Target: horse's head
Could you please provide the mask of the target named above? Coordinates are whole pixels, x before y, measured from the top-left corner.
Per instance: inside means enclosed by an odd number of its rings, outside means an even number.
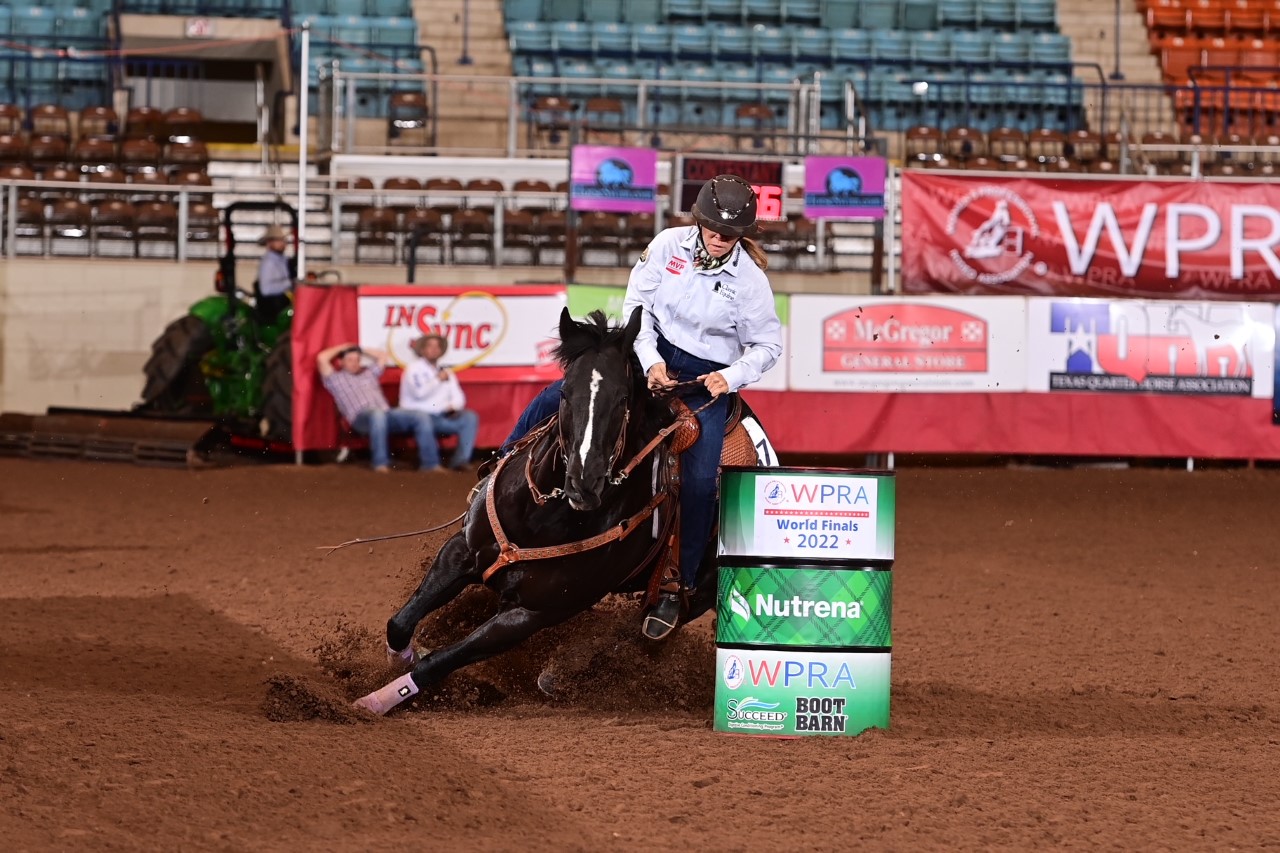
[[[602,311],[593,311],[583,323],[574,321],[565,308],[560,319],[560,343],[556,353],[565,374],[559,414],[561,436],[567,467],[564,491],[571,507],[576,510],[594,510],[600,506],[602,494],[614,464],[625,443],[627,425],[637,386],[632,365],[632,347],[640,329],[642,310],[636,307],[625,327],[610,327]]]

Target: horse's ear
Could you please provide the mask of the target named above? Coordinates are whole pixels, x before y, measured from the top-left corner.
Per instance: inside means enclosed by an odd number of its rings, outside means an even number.
[[[643,306],[636,306],[633,310],[627,322],[624,332],[624,348],[629,352],[632,348],[637,337],[641,329],[641,325],[643,316]]]
[[[562,344],[569,341],[578,331],[578,324],[573,320],[567,307],[563,307],[559,322],[559,336]]]

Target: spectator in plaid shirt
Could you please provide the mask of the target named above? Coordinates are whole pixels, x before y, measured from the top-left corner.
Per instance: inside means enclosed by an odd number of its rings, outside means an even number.
[[[426,472],[443,471],[431,416],[426,413],[391,407],[383,394],[379,380],[389,357],[385,352],[377,350],[364,351],[355,343],[342,343],[322,351],[317,357],[317,366],[325,388],[332,395],[342,416],[356,433],[369,437],[373,470],[387,473],[390,469],[388,435],[412,433],[419,449],[420,469]],[[366,355],[373,360],[366,365]]]

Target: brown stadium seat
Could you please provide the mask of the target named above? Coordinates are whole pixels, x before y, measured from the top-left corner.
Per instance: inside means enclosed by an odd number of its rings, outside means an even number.
[[[126,115],[125,128],[125,138],[130,139],[148,139],[156,142],[160,136],[163,119],[163,111],[154,107],[141,106],[130,108]]]
[[[620,261],[623,265],[630,266],[650,243],[655,235],[655,216],[651,213],[634,213],[626,216],[624,220],[624,235],[620,249]]]
[[[1097,132],[1084,129],[1079,129],[1068,134],[1066,145],[1067,154],[1077,162],[1086,168],[1102,156],[1103,148],[1102,136]]]
[[[190,200],[208,204],[212,202],[212,192],[200,192],[200,188],[212,188],[212,180],[207,173],[197,170],[179,170],[169,175],[169,182],[171,186],[188,188]]]
[[[169,183],[168,176],[162,172],[157,171],[153,172],[138,172],[128,177],[128,182],[136,187],[129,195],[129,200],[137,204],[153,201],[161,201],[169,199],[172,194],[165,189]]]
[[[117,242],[129,242],[131,254],[136,251],[135,240],[136,212],[132,204],[120,199],[110,199],[97,204],[92,211],[90,223],[91,227],[90,239],[93,254],[100,254],[102,241]]]
[[[578,243],[580,260],[585,257],[586,250],[599,250],[611,252],[615,259],[620,258],[623,248],[619,238],[622,232],[622,225],[619,215],[598,211],[581,213],[578,224]]]
[[[1021,129],[1010,127],[1000,127],[991,130],[988,134],[988,151],[990,156],[1003,164],[1014,162],[1027,158],[1027,136]]]
[[[523,193],[542,193],[549,194],[553,191],[546,181],[523,179],[515,182],[512,187],[513,198],[515,206],[534,212],[548,209],[550,205],[550,199],[545,197],[532,198],[524,197]]]
[[[986,144],[985,137],[980,130],[972,127],[962,126],[948,129],[945,133],[945,145],[946,155],[953,161],[965,162],[978,158],[986,158]]]
[[[917,125],[906,130],[905,139],[906,160],[908,166],[914,165],[919,166],[940,158],[943,154],[945,139],[942,130],[936,127],[924,125]]]
[[[13,133],[0,133],[0,166],[9,165],[24,165],[27,161],[27,144],[21,135]]]
[[[38,171],[44,171],[69,165],[69,150],[67,140],[59,136],[49,135],[39,135],[31,137],[28,143],[28,157],[32,167]]]
[[[97,171],[88,173],[87,180],[90,185],[97,184],[124,184],[126,180],[125,174],[120,169],[113,167],[107,167]],[[83,199],[90,204],[97,204],[112,199],[122,199],[127,195],[126,191],[91,188],[84,192]]]
[[[45,204],[38,199],[30,196],[19,196],[15,213],[16,224],[15,238],[37,239],[41,241],[40,253],[43,254],[45,250],[44,240],[45,236]]]
[[[114,143],[106,139],[89,137],[80,139],[73,148],[71,158],[73,163],[79,171],[86,173],[94,172],[106,167],[114,168],[117,161],[117,155]]]
[[[32,135],[37,135],[58,137],[69,145],[71,138],[71,129],[68,111],[64,107],[54,104],[39,104],[31,108],[29,115]]]
[[[385,194],[382,198],[383,205],[388,208],[397,211],[420,206],[422,202],[422,184],[417,178],[400,176],[387,178],[383,181],[382,188]]]
[[[183,169],[197,169],[202,171],[207,169],[210,157],[206,144],[198,139],[181,139],[168,142],[164,149],[163,162],[166,167],[175,167]]]
[[[1041,168],[1054,167],[1057,160],[1065,158],[1066,136],[1062,131],[1054,128],[1037,128],[1029,134],[1027,146],[1029,159],[1040,164]]]
[[[88,237],[90,225],[91,209],[86,203],[74,198],[58,198],[51,203],[46,218],[50,240],[49,249],[51,254],[58,254],[52,240],[57,239],[79,239]],[[75,254],[87,253],[89,242],[86,238],[84,251]]]
[[[457,263],[457,249],[475,248],[483,250],[489,264],[494,264],[493,243],[493,218],[490,213],[480,210],[459,209],[450,216],[449,235],[450,263]]]
[[[549,250],[556,251],[564,251],[566,245],[567,215],[564,210],[555,209],[543,212],[538,215],[539,248],[538,261],[539,266],[546,262],[543,254]]]
[[[500,181],[493,179],[474,179],[466,182],[465,189],[468,194],[466,198],[466,206],[471,209],[484,210],[491,213],[494,209],[498,196],[504,192],[505,188]]]
[[[135,235],[138,245],[137,254],[143,254],[142,245],[160,243],[173,244],[173,251],[176,256],[178,213],[177,206],[169,202],[149,201],[135,206],[136,212],[136,230]]]
[[[527,251],[530,264],[537,265],[539,239],[536,216],[530,209],[517,208],[503,211],[503,250],[520,249]]]
[[[119,160],[122,168],[128,174],[146,171],[156,171],[159,167],[161,150],[159,144],[152,139],[144,138],[127,138],[120,146]]]
[[[429,113],[426,95],[422,92],[393,92],[390,97],[388,111],[388,144],[393,145],[422,147],[428,144],[428,125]]]
[[[426,205],[447,214],[453,212],[462,207],[464,187],[461,181],[451,178],[432,178],[425,181],[424,188],[427,193]]]
[[[160,140],[170,143],[187,142],[200,139],[203,135],[204,123],[204,117],[199,110],[188,107],[177,107],[164,112],[160,122]]]
[[[62,167],[55,167],[40,174],[39,179],[42,183],[47,182],[51,184],[80,184],[80,175]],[[41,186],[38,191],[41,200],[50,203],[58,200],[78,197],[78,188],[69,186]]]
[[[386,207],[372,207],[361,211],[355,231],[355,259],[358,264],[361,259],[361,248],[369,246],[387,248],[391,248],[395,246],[398,227],[396,211]]]
[[[80,112],[78,123],[78,135],[81,140],[92,139],[106,140],[114,142],[117,138],[119,131],[119,118],[115,110],[107,106],[95,106],[86,108]]]
[[[205,242],[218,240],[220,227],[218,211],[209,202],[195,201],[189,204],[188,210],[186,239],[190,241]]]
[[[443,264],[445,259],[446,228],[443,217],[438,210],[418,207],[404,211],[401,220],[400,227],[405,236],[405,261],[409,256],[412,235],[417,232],[419,255],[424,247],[434,247],[438,262]]]
[[[17,134],[22,133],[25,115],[21,107],[16,104],[4,103],[0,105],[0,133]]]

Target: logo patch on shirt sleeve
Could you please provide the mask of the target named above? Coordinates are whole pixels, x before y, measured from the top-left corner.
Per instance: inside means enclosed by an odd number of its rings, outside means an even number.
[[[641,253],[639,257],[639,263],[643,264],[647,262],[649,255],[649,251],[650,247],[646,247]]]
[[[666,267],[666,271],[673,274],[678,275],[682,273],[687,265],[687,261],[684,259],[676,257],[670,258]]]

